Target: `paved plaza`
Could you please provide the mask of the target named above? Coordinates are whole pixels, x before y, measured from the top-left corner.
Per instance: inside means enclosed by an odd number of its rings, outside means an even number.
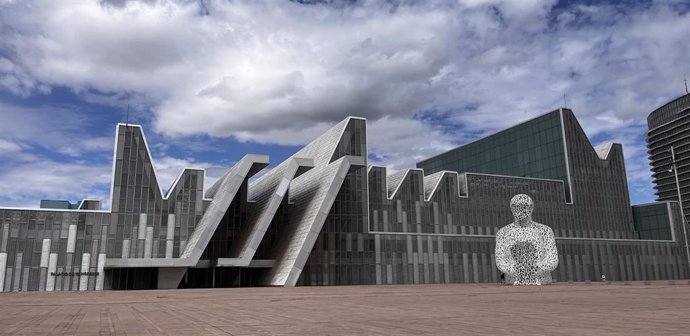
[[[561,284],[539,287],[511,287],[492,284],[452,285],[343,286],[333,287],[247,288],[137,291],[69,292],[44,293],[46,292],[0,293],[0,335],[32,334],[192,335],[473,335],[529,334],[534,335],[679,335],[690,333],[690,285],[686,282],[667,282],[596,284]]]

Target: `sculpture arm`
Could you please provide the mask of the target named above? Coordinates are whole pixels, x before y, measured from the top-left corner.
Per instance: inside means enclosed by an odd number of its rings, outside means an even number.
[[[502,272],[506,274],[515,274],[515,262],[511,254],[510,248],[512,244],[508,240],[505,236],[505,234],[502,229],[497,232],[496,237],[495,255],[496,263],[497,268]]]
[[[555,236],[552,229],[548,226],[544,226],[543,235],[544,252],[538,266],[543,270],[550,272],[556,269],[559,263],[558,256],[558,252],[555,239]]]

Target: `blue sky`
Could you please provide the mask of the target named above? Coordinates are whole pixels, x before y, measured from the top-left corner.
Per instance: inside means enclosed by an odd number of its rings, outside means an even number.
[[[564,94],[594,144],[611,141],[623,143],[632,202],[641,203],[654,200],[644,140],[647,114],[663,103],[684,93],[683,74],[690,72],[690,4],[683,0],[626,2],[533,0],[379,1],[28,1],[0,0],[0,186],[0,205],[35,207],[41,198],[64,199],[99,198],[108,203],[115,123],[125,121],[128,104],[130,122],[144,125],[162,187],[166,189],[183,166],[206,167],[209,183],[246,153],[267,153],[276,164],[333,124],[352,114],[368,118],[371,162],[397,169],[411,167],[419,160],[562,106]]]

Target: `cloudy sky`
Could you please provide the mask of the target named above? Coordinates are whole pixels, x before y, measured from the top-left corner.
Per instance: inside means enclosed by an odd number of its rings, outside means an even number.
[[[397,169],[411,167],[419,160],[562,106],[564,94],[594,144],[611,141],[624,144],[632,202],[640,203],[654,200],[644,140],[647,114],[660,105],[684,93],[683,73],[690,73],[690,4],[687,0],[606,2],[589,0],[297,1],[100,1],[90,0],[60,1],[0,0],[0,204],[7,206],[36,206],[42,198],[66,199],[101,198],[108,204],[115,123],[124,121],[130,104],[129,122],[143,124],[163,189],[167,188],[183,166],[205,167],[210,182],[246,153],[270,154],[272,163],[278,163],[321,132],[350,114],[368,118],[370,159],[374,163]]]

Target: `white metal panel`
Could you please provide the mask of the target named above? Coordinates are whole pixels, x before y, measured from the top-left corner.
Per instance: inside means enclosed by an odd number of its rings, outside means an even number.
[[[40,259],[40,267],[48,267],[48,260],[50,252],[51,243],[51,239],[43,239],[42,244],[42,249]]]
[[[68,234],[68,238],[66,252],[69,253],[73,253],[75,252],[75,248],[77,231],[77,225],[72,224],[74,225],[69,225]]]
[[[104,279],[104,268],[106,260],[106,254],[101,252],[98,256],[97,266],[97,270],[98,274],[96,279],[95,290],[99,290],[99,291],[103,289]]]
[[[8,254],[6,253],[0,253],[0,292],[3,292],[4,290],[5,275],[6,271],[7,259]]]
[[[147,218],[147,214],[143,213],[141,213],[139,217],[138,237],[138,239],[145,239],[146,232]]]
[[[151,258],[152,254],[152,249],[153,231],[153,227],[149,226],[147,227],[146,228],[145,237],[144,258]]]
[[[56,253],[52,253],[49,255],[48,270],[46,285],[45,290],[48,291],[53,291],[55,286],[55,282],[56,278],[54,274],[56,271],[57,262],[58,258],[58,254]]]
[[[89,253],[83,253],[82,258],[82,260],[80,272],[85,273],[89,272],[90,261],[91,259],[91,254]],[[89,276],[84,274],[82,274],[79,278],[79,291],[84,291],[88,289],[88,280]]]

